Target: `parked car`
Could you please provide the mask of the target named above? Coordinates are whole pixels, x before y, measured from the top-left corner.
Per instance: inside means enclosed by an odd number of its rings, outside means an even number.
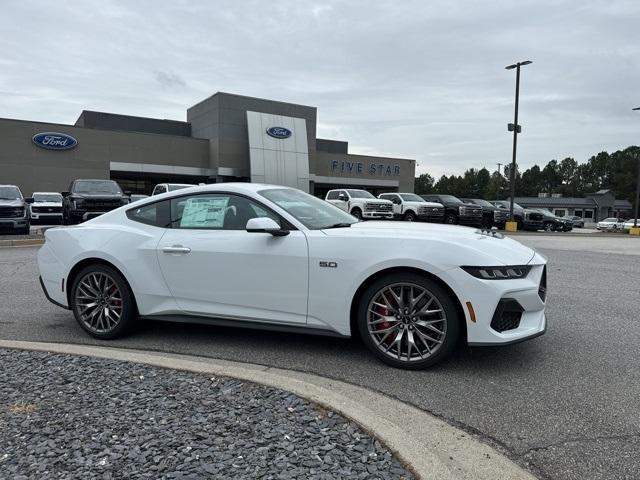
[[[393,205],[391,201],[387,200],[378,199],[369,192],[365,190],[353,189],[339,189],[327,191],[326,201],[349,213],[358,219],[393,219]]]
[[[483,212],[483,220],[482,227],[489,228],[495,226],[503,229],[509,218],[509,213],[497,207],[488,201],[487,200],[471,198],[463,198],[462,200],[467,203],[471,203],[480,206]]]
[[[56,192],[35,192],[32,194],[33,202],[29,205],[31,224],[40,223],[49,224],[62,223],[62,206],[63,198],[61,194]]]
[[[68,225],[77,224],[129,203],[128,194],[125,194],[117,183],[112,180],[98,179],[77,179],[72,182],[68,192],[63,192],[63,224]]]
[[[601,230],[616,230],[624,227],[624,222],[619,220],[619,219],[614,217],[610,217],[603,220],[597,222],[596,229]]]
[[[573,227],[579,228],[583,228],[584,226],[584,220],[582,217],[578,216],[566,216],[562,217],[559,217],[562,219],[571,221],[573,225]]]
[[[542,214],[536,211],[537,210],[525,209],[514,201],[514,218],[517,224],[518,230],[536,231],[543,229],[542,220]],[[508,217],[510,213],[510,202],[507,200],[502,200],[500,201],[493,201],[492,203],[499,208],[506,211]]]
[[[151,195],[156,195],[168,192],[176,191],[177,190],[192,187],[196,185],[190,184],[168,183],[163,183],[161,184],[157,184],[154,188]]]
[[[550,211],[542,209],[536,209],[537,212],[541,213],[543,217],[542,222],[542,230],[547,231],[563,231],[565,227],[564,223],[561,219],[550,212]]]
[[[458,224],[472,226],[481,226],[483,219],[483,212],[480,206],[464,202],[456,197],[451,195],[430,194],[428,195],[421,195],[423,199],[428,201],[442,204],[445,209],[444,223],[451,224]]]
[[[30,230],[30,223],[29,210],[27,205],[33,200],[29,198],[25,199],[17,186],[13,185],[0,185],[0,229],[9,231],[15,233],[28,234]]]
[[[132,203],[149,197],[149,195],[139,194],[132,194],[128,197],[130,198],[130,202]]]
[[[378,196],[378,198],[388,200],[393,203],[393,211],[394,217],[406,221],[413,221],[420,220],[424,221],[442,223],[444,216],[444,205],[433,202],[428,202],[419,196],[413,193],[385,193]]]
[[[627,219],[629,220],[625,220],[621,227],[627,230],[634,227],[634,219]],[[636,224],[638,226],[640,226],[640,219],[637,219]]]
[[[45,243],[37,254],[43,293],[57,305],[71,310],[80,326],[91,336],[104,340],[122,336],[139,321],[165,320],[303,332],[343,337],[358,335],[375,356],[394,367],[413,369],[428,367],[448,357],[460,339],[472,345],[509,344],[539,336],[546,331],[545,304],[547,293],[545,258],[532,249],[497,233],[450,226],[409,223],[361,222],[327,202],[296,189],[249,183],[197,186],[186,192],[169,192],[159,200],[153,197],[102,215],[75,228],[55,228],[45,231]]]

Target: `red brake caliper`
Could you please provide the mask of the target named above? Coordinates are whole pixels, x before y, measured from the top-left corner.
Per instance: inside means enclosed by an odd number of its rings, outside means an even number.
[[[392,311],[387,308],[380,306],[376,306],[375,311],[379,314],[385,316],[389,316],[393,315]],[[391,323],[385,320],[379,324],[379,329],[381,330],[389,328],[391,325]],[[393,340],[393,335],[389,335],[385,340],[385,344],[390,344]]]
[[[119,299],[115,299],[115,298],[111,300],[112,306],[120,308],[121,306],[121,300]],[[113,285],[109,292],[109,296],[111,296],[115,293],[117,292],[117,287],[114,285]]]

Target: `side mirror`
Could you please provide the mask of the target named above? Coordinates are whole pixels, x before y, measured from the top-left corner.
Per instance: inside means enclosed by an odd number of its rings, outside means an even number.
[[[25,197],[24,199],[25,203],[29,204],[34,203],[34,201],[33,197]]]
[[[338,197],[339,200],[342,201],[346,201],[347,199],[345,195],[344,194],[340,194]]]
[[[131,193],[131,191],[124,191],[124,195],[129,196],[131,196],[132,191]]]
[[[271,218],[267,217],[262,217],[260,218],[255,218],[249,219],[246,225],[246,231],[250,233],[268,233],[274,236],[285,236],[289,234],[289,230],[283,230],[277,222]]]
[[[61,191],[61,195],[64,197],[68,197],[70,194],[70,192],[66,191],[62,192]]]

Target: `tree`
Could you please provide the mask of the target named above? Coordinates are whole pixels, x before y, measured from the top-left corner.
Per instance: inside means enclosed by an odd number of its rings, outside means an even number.
[[[419,176],[415,179],[415,187],[414,189],[415,193],[419,195],[432,193],[433,189],[434,182],[434,178],[430,175],[428,173],[424,173]]]

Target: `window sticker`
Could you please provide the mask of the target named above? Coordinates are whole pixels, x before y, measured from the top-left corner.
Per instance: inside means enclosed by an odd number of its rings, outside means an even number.
[[[184,208],[180,224],[180,228],[223,228],[225,215],[229,199],[228,197],[206,198],[197,198],[189,198]]]

